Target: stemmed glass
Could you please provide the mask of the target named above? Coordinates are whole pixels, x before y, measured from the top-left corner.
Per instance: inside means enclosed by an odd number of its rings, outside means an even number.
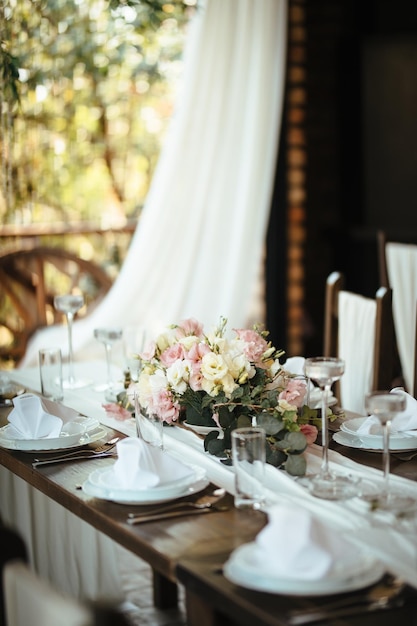
[[[95,387],[95,391],[106,391],[105,398],[110,401],[114,401],[117,400],[117,393],[114,385],[111,368],[112,354],[112,348],[114,343],[122,338],[123,332],[121,328],[105,327],[103,328],[98,328],[94,329],[94,337],[100,342],[104,344],[106,354],[107,376],[107,383]]]
[[[327,410],[329,394],[333,383],[340,379],[344,372],[345,364],[342,359],[329,357],[312,357],[305,360],[305,372],[306,376],[317,383],[321,390],[321,410],[322,432],[322,457],[321,468],[319,473],[307,479],[309,488],[312,494],[321,498],[333,500],[338,500],[350,498],[357,495],[358,484],[358,480],[350,476],[340,475],[335,473],[329,469],[328,453],[328,429]]]
[[[417,508],[417,500],[411,497],[395,493],[390,490],[389,482],[390,470],[390,437],[391,423],[396,414],[400,413],[406,409],[406,395],[400,392],[378,391],[369,392],[365,397],[365,408],[368,414],[373,415],[378,418],[382,425],[383,429],[383,461],[384,481],[382,490],[377,490],[377,486],[372,486],[365,490],[362,498],[372,503],[373,507],[387,511],[399,512]]]
[[[63,383],[64,388],[71,389],[79,388],[89,385],[92,381],[85,379],[76,379],[74,373],[73,349],[72,336],[73,321],[76,313],[81,309],[84,304],[84,299],[83,295],[77,294],[66,294],[62,295],[58,295],[54,297],[54,306],[56,310],[64,313],[67,321],[68,333],[68,368],[69,372],[68,379],[64,380]]]

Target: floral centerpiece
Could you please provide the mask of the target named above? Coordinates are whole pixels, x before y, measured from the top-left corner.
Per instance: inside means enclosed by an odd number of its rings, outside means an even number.
[[[285,371],[279,360],[283,352],[275,348],[267,339],[268,333],[258,327],[242,330],[234,330],[234,337],[228,337],[226,330],[227,322],[223,317],[213,332],[206,334],[201,324],[193,319],[188,319],[170,327],[150,344],[140,356],[142,360],[142,368],[138,381],[135,385],[141,406],[157,415],[167,423],[184,420],[191,425],[218,427],[205,437],[205,450],[221,458],[223,462],[230,463],[231,431],[238,427],[248,426],[255,423],[265,429],[267,436],[267,462],[285,470],[294,475],[305,475],[306,463],[303,453],[308,445],[314,442],[317,436],[318,413],[302,403],[307,384]]]

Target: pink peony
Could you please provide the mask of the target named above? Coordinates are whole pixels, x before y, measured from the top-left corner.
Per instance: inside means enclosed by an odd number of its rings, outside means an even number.
[[[316,426],[308,424],[302,424],[304,425],[300,425],[300,430],[305,436],[307,440],[307,444],[309,445],[313,444],[316,440],[318,434],[318,430]]]
[[[183,360],[185,357],[185,353],[184,348],[180,342],[169,347],[161,353],[160,359],[161,363],[166,367],[168,367],[174,363],[178,360]]]
[[[289,379],[287,383],[286,389],[279,394],[279,399],[283,399],[299,408],[303,406],[306,393],[306,383],[304,380],[296,379]]]
[[[262,357],[269,347],[268,342],[256,331],[249,329],[234,329],[240,339],[245,342],[244,351],[245,355],[248,359],[250,361],[263,368]]]
[[[176,331],[178,337],[188,336],[192,336],[203,337],[203,327],[201,323],[197,320],[193,318],[188,319],[184,320],[179,323]]]

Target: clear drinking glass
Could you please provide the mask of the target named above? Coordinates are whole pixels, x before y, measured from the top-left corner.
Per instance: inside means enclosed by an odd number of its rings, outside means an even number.
[[[376,485],[368,485],[362,496],[365,500],[371,502],[373,507],[387,511],[399,512],[417,508],[417,500],[411,497],[397,493],[393,493],[390,487],[390,432],[392,419],[399,413],[405,410],[406,406],[406,394],[387,391],[375,391],[365,395],[365,407],[368,414],[377,417],[381,423],[383,428],[383,464],[384,480],[382,489],[378,489]]]
[[[330,470],[328,458],[328,429],[327,410],[329,393],[333,384],[344,374],[345,364],[342,359],[329,357],[312,357],[305,360],[305,375],[318,384],[321,390],[322,447],[322,459],[320,473],[306,479],[310,490],[312,494],[318,497],[331,500],[336,500],[347,499],[359,495],[358,490],[359,480],[351,476],[337,474]]]
[[[102,385],[95,386],[95,391],[105,391],[105,398],[109,401],[117,401],[117,391],[112,373],[112,348],[114,343],[122,339],[123,332],[121,328],[105,327],[107,328],[98,328],[94,329],[94,337],[104,345],[106,355],[107,377],[107,382]]]
[[[73,350],[72,336],[73,322],[76,313],[81,309],[84,304],[84,297],[80,294],[66,294],[62,295],[54,296],[54,306],[56,310],[64,313],[67,321],[68,333],[68,363],[69,373],[68,378],[63,381],[64,388],[71,389],[83,387],[90,384],[92,380],[82,379],[76,379],[74,373]]]

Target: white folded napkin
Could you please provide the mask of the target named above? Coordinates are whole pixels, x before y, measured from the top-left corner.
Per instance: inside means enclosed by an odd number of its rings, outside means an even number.
[[[350,544],[331,528],[326,526],[311,514],[311,512],[295,504],[276,504],[268,510],[269,522],[256,537],[256,559],[262,572],[279,578],[305,580],[319,580],[329,575],[333,567],[342,560],[346,567],[354,563],[358,549]]]
[[[406,398],[406,406],[405,410],[397,414],[393,419],[391,423],[391,432],[394,433],[409,434],[417,436],[417,400],[401,388],[393,388],[390,393],[402,393]],[[377,416],[371,415],[366,419],[356,431],[358,435],[382,435],[383,431],[383,428],[380,421]]]
[[[304,371],[305,362],[305,358],[300,356],[295,356],[287,359],[283,366],[284,369],[291,374],[296,375],[305,375],[305,369]],[[308,404],[310,408],[315,409],[321,407],[321,402],[322,394],[321,390],[310,381],[309,386],[309,399]],[[334,399],[334,395],[331,391],[328,395],[328,402]]]
[[[154,487],[161,484],[187,478],[193,476],[193,470],[157,447],[149,445],[140,438],[129,437],[117,442],[117,450],[118,458],[113,467],[113,477],[112,486],[124,489],[132,489],[139,490]]]
[[[8,432],[8,436],[18,439],[28,439],[55,438],[60,436],[63,424],[63,419],[48,412],[47,407],[43,402],[41,398],[33,394],[28,393],[15,397],[13,400],[14,407],[8,417],[10,425]]]

